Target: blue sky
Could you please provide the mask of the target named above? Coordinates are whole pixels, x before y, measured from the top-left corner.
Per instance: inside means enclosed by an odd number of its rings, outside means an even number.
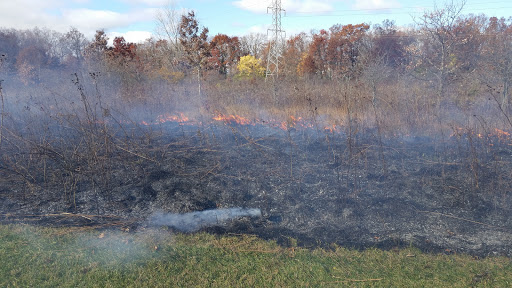
[[[64,32],[69,31],[71,26],[76,27],[91,39],[96,29],[104,29],[112,36],[123,35],[129,41],[137,42],[155,34],[155,14],[172,1],[177,11],[194,10],[201,25],[208,27],[212,36],[222,33],[234,36],[241,36],[252,32],[265,33],[272,21],[271,15],[266,13],[267,7],[271,5],[272,0],[102,0],[0,0],[0,27],[21,29],[32,28],[36,26]],[[282,19],[282,25],[288,36],[302,31],[307,32],[313,29],[327,29],[335,24],[381,23],[385,19],[393,20],[400,26],[412,25],[414,16],[420,16],[424,10],[433,10],[435,6],[443,8],[445,1],[364,0],[280,0],[287,14]],[[462,14],[482,14],[508,18],[512,16],[512,2],[504,0],[467,0]]]

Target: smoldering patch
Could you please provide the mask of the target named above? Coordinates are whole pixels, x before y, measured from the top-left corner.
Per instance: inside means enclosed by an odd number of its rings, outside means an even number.
[[[180,214],[157,212],[153,214],[147,219],[150,226],[168,226],[183,232],[193,232],[205,228],[213,226],[223,226],[230,222],[239,218],[246,217],[257,218],[262,216],[262,211],[258,208],[242,208],[238,207],[236,208],[214,209]]]

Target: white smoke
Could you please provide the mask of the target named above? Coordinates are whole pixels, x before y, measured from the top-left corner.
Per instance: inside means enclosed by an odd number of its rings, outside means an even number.
[[[226,209],[216,209],[180,214],[165,213],[159,212],[153,214],[149,219],[149,225],[154,226],[169,226],[184,232],[193,232],[205,227],[216,226],[221,226],[232,220],[242,217],[261,217],[262,215],[261,210],[257,208],[228,208]]]

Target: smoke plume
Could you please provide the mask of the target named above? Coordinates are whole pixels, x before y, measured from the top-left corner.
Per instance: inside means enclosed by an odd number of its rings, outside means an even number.
[[[232,220],[242,217],[261,217],[261,210],[258,208],[229,208],[225,209],[216,209],[180,214],[165,213],[159,212],[153,214],[149,219],[149,224],[152,226],[169,226],[184,232],[193,232],[205,227],[216,226],[221,226]]]

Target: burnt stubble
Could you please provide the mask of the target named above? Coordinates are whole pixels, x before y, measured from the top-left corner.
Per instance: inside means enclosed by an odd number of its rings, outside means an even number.
[[[138,127],[124,125],[124,137],[130,132],[131,144],[96,157],[106,162],[94,169],[71,169],[47,152],[32,155],[46,160],[46,171],[60,171],[59,178],[39,177],[30,180],[19,171],[3,170],[3,179],[0,183],[0,208],[3,222],[23,222],[54,226],[82,225],[139,229],[153,224],[147,221],[157,213],[179,214],[238,207],[261,210],[261,217],[241,217],[198,227],[202,230],[215,233],[251,233],[286,244],[294,237],[300,245],[308,247],[336,244],[353,248],[415,246],[427,251],[449,253],[467,253],[479,256],[512,254],[510,178],[512,152],[506,142],[495,136],[476,137],[464,133],[449,136],[441,143],[438,139],[426,137],[396,136],[378,139],[375,130],[359,130],[357,134],[308,128],[286,129],[261,124],[243,125],[227,121],[199,125],[168,122],[152,126]],[[77,157],[75,162],[67,160],[66,165],[76,167],[88,160]],[[68,149],[59,145],[52,146],[58,156]],[[146,145],[149,133],[152,149],[136,149]],[[485,149],[471,149],[472,145],[485,145]],[[65,191],[65,182],[74,184]],[[73,143],[72,136],[67,144]]]

